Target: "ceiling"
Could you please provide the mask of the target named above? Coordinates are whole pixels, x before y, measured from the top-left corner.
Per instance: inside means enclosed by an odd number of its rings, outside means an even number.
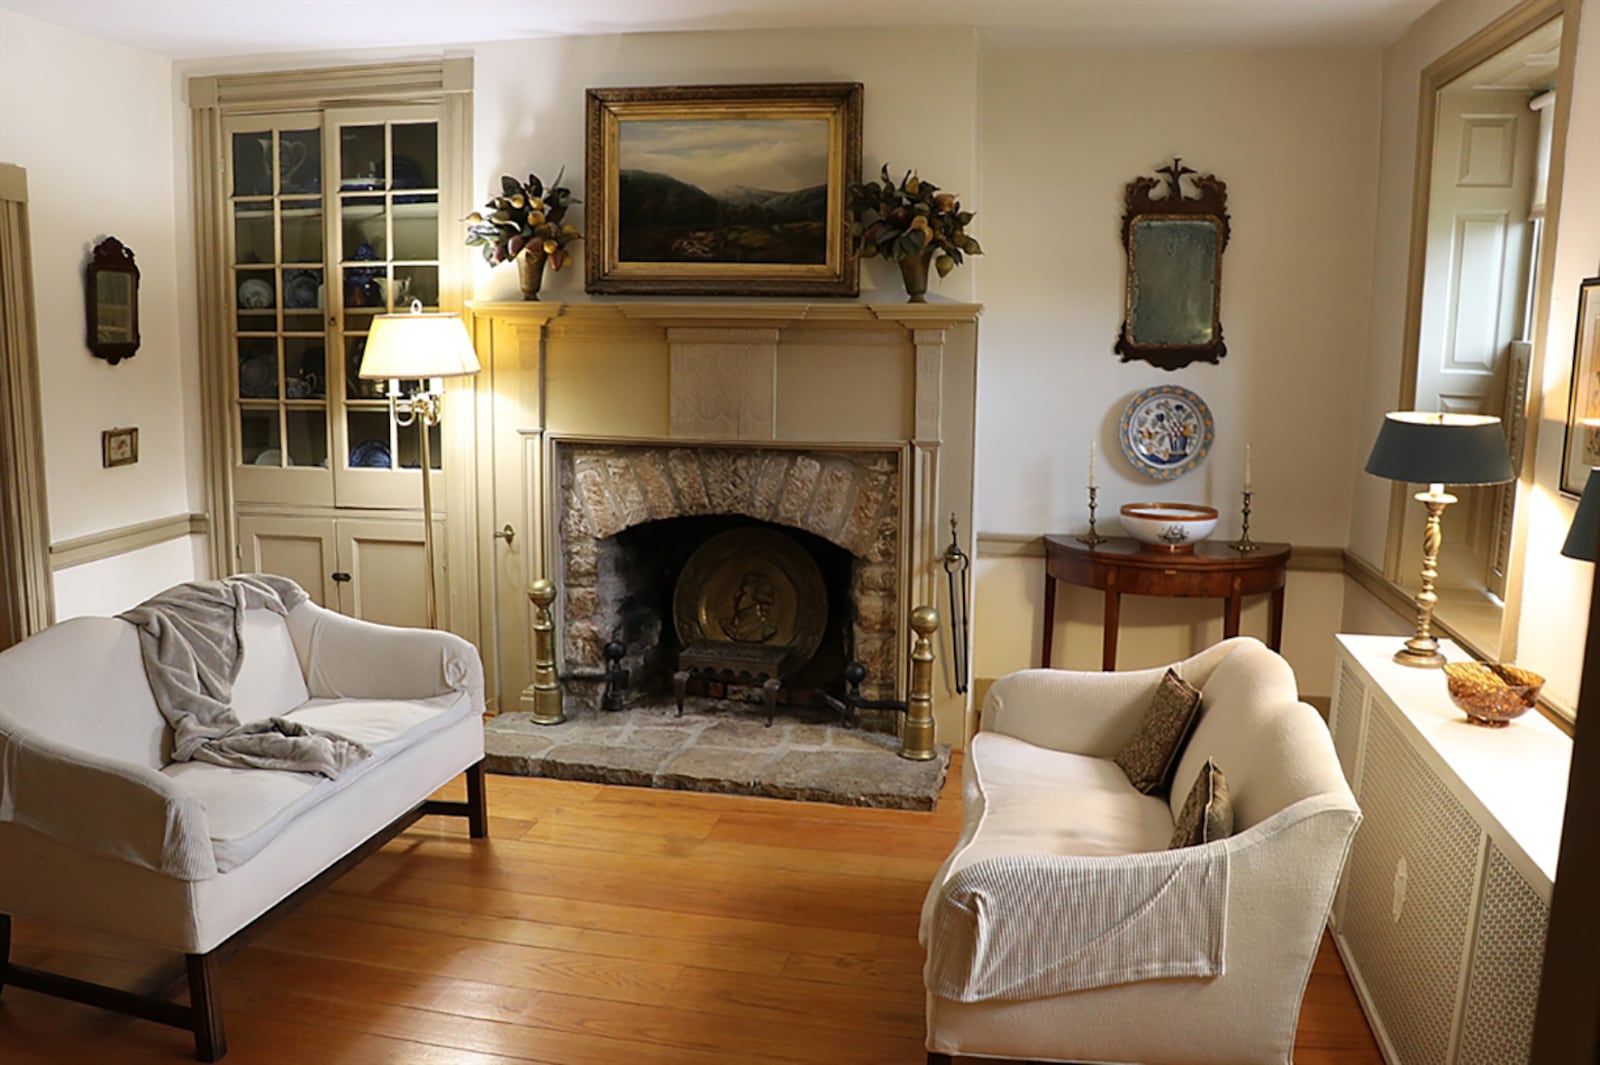
[[[363,48],[445,46],[536,37],[645,32],[850,27],[977,27],[990,47],[1043,46],[1193,48],[1384,47],[1438,0],[980,0],[648,0],[0,0],[0,8],[176,60]]]

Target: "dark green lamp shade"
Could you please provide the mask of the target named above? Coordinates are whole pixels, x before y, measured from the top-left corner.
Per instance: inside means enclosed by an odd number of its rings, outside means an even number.
[[[1591,469],[1567,538],[1561,551],[1562,555],[1576,559],[1594,562],[1600,554],[1600,470]]]
[[[1481,415],[1417,412],[1392,412],[1387,414],[1365,468],[1366,472],[1392,480],[1420,484],[1476,485],[1504,483],[1514,478],[1506,440],[1499,418]]]

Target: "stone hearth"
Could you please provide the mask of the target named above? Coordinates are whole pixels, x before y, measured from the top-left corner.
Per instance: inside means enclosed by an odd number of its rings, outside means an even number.
[[[896,757],[900,744],[893,735],[832,725],[823,714],[802,709],[780,716],[769,729],[751,706],[699,702],[676,718],[670,698],[641,701],[622,714],[578,709],[570,720],[556,727],[535,726],[527,713],[500,714],[486,723],[486,766],[490,772],[888,808],[932,810],[948,769],[949,746],[941,743],[936,759],[918,762]]]

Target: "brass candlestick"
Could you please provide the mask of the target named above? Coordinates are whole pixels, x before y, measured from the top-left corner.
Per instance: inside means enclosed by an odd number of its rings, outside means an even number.
[[[1237,551],[1244,553],[1250,552],[1258,549],[1259,545],[1250,539],[1249,528],[1251,510],[1252,492],[1247,489],[1242,492],[1242,526],[1240,538],[1228,544]]]
[[[1088,487],[1089,529],[1086,534],[1076,536],[1076,540],[1092,547],[1105,542],[1107,538],[1101,536],[1096,532],[1097,487],[1092,485]]]

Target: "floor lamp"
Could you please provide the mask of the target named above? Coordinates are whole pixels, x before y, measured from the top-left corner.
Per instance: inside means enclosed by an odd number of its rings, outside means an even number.
[[[457,314],[423,313],[420,301],[413,301],[409,313],[380,314],[374,317],[358,373],[362,380],[389,380],[390,414],[398,427],[418,426],[420,445],[427,625],[437,628],[437,613],[430,478],[431,463],[429,429],[440,421],[442,395],[434,389],[434,379],[475,375],[481,369],[464,323]],[[422,389],[409,397],[399,398],[399,380],[421,379]]]
[[[1366,472],[1399,482],[1427,484],[1429,489],[1413,496],[1427,508],[1420,587],[1415,599],[1417,610],[1416,632],[1393,657],[1400,664],[1422,667],[1440,667],[1446,662],[1431,631],[1433,611],[1438,599],[1435,589],[1441,535],[1440,520],[1444,508],[1458,499],[1444,491],[1445,485],[1483,485],[1503,483],[1514,479],[1506,439],[1498,417],[1472,414],[1412,412],[1388,412],[1365,468]]]

